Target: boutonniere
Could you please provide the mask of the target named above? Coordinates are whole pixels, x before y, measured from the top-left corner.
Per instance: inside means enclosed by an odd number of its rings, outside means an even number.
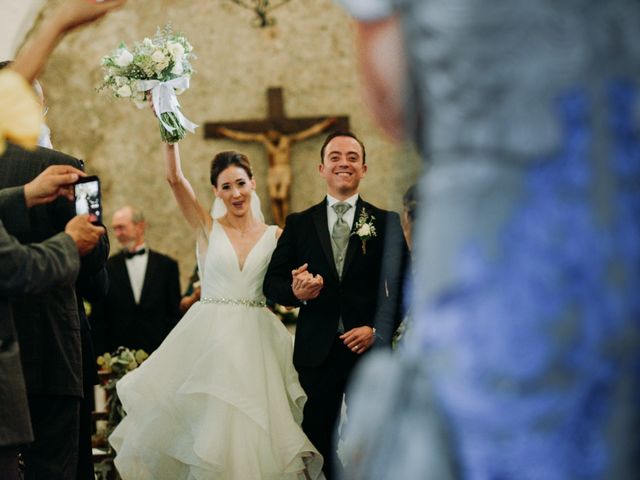
[[[360,238],[363,254],[366,254],[366,242],[370,239],[377,236],[375,225],[373,224],[375,217],[369,214],[363,206],[358,219],[354,227],[352,235],[356,235]]]

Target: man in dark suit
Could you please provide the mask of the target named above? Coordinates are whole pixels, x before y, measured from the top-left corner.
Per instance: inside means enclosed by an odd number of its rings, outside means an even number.
[[[0,193],[0,377],[2,381],[0,392],[0,470],[3,479],[13,480],[18,478],[18,448],[33,440],[27,397],[16,331],[8,298],[26,294],[42,293],[57,285],[71,285],[78,274],[80,267],[80,254],[85,254],[94,247],[104,229],[92,226],[87,217],[75,217],[67,223],[64,231],[39,244],[27,246],[22,245],[5,231],[4,220],[13,232],[25,234],[31,227],[27,208],[48,202],[62,193],[60,187],[76,180],[80,172],[69,167],[55,166],[49,168],[26,186],[2,189]]]
[[[110,282],[109,290],[104,300],[92,306],[91,320],[97,354],[112,352],[120,346],[135,349],[143,349],[149,354],[157,348],[175,325],[180,317],[179,306],[181,296],[179,280],[179,271],[177,262],[169,257],[147,248],[145,242],[145,221],[142,212],[130,206],[125,206],[113,214],[112,227],[123,250],[109,259],[107,265]]]
[[[387,249],[393,249],[397,265],[405,265],[408,255],[398,215],[378,208],[364,201],[358,194],[359,183],[367,171],[364,146],[351,132],[334,132],[328,136],[321,150],[320,173],[327,183],[328,195],[323,201],[303,212],[290,215],[272,257],[264,282],[264,292],[267,298],[283,305],[300,306],[293,359],[301,384],[308,396],[304,411],[303,430],[325,458],[325,475],[333,479],[332,469],[336,459],[332,438],[349,375],[360,358],[375,342],[389,344],[391,333],[400,320],[401,291],[400,270],[388,271],[382,268]],[[383,339],[376,336],[376,329],[386,332]]]
[[[74,478],[77,464],[79,406],[83,393],[82,376],[80,324],[74,285],[65,285],[42,294],[22,296],[11,302],[21,348],[21,357],[28,395],[35,440],[31,446],[23,451],[26,467],[25,478]],[[32,152],[9,144],[6,151],[0,158],[0,188],[23,185],[29,182],[51,165],[70,165],[78,169],[83,168],[80,160],[47,148],[38,148]],[[48,204],[36,206],[29,210],[30,227],[28,231],[15,233],[17,238],[22,243],[40,242],[64,230],[66,224],[75,214],[73,203],[65,198],[60,198]],[[90,273],[99,271],[108,257],[108,244],[103,238],[94,250],[82,259],[82,270]]]

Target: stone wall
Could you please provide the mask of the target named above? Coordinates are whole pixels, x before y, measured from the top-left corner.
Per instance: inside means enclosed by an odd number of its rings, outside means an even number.
[[[350,115],[352,129],[363,139],[367,148],[369,171],[361,186],[362,196],[384,208],[401,210],[401,195],[419,174],[419,163],[411,151],[393,147],[373,125],[361,100],[349,19],[341,9],[330,0],[295,0],[274,11],[276,26],[263,29],[252,26],[253,13],[225,0],[136,0],[98,24],[74,33],[66,38],[54,54],[42,78],[50,110],[47,119],[52,131],[54,147],[85,160],[87,172],[99,175],[102,181],[106,220],[120,206],[131,203],[141,206],[149,220],[148,241],[151,247],[179,259],[183,283],[194,266],[194,237],[180,214],[163,175],[162,149],[155,119],[148,110],[138,110],[128,101],[112,98],[107,91],[95,92],[102,77],[99,65],[101,57],[117,46],[120,40],[130,43],[152,35],[157,27],[171,21],[174,29],[185,34],[192,44],[197,55],[191,89],[180,97],[183,110],[190,119],[201,125],[208,121],[260,119],[267,113],[266,88],[280,85],[284,90],[285,111],[290,116]],[[225,149],[237,149],[247,153],[253,164],[266,217],[270,218],[265,183],[267,160],[262,146],[223,140],[204,140],[201,127],[195,135],[190,135],[180,143],[184,169],[203,205],[210,205],[213,197],[208,180],[209,163],[215,152]],[[294,145],[292,156],[294,178],[291,191],[291,211],[301,210],[320,200],[326,188],[317,171],[322,135]],[[42,13],[46,14],[55,3],[50,0]],[[119,248],[112,237],[113,251]]]

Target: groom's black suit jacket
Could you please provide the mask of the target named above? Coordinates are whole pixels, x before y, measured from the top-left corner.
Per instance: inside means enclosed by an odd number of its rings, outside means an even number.
[[[109,258],[107,265],[110,282],[108,293],[102,301],[92,305],[91,323],[96,354],[115,351],[119,346],[135,349],[142,349],[149,353],[153,352],[176,324],[180,317],[179,307],[180,297],[179,271],[177,262],[167,256],[149,249],[147,267],[139,304],[136,304],[125,261],[125,254],[121,252]]]
[[[388,333],[379,342],[390,343],[390,334],[402,319],[402,277],[409,257],[398,214],[380,209],[364,201],[360,197],[357,202],[354,220],[354,228],[363,208],[373,217],[377,235],[366,242],[366,252],[363,252],[360,238],[356,235],[350,236],[341,280],[335,266],[327,218],[327,199],[305,211],[289,215],[282,235],[274,252],[264,280],[264,292],[266,297],[282,305],[301,307],[297,322],[294,361],[295,367],[314,367],[320,365],[326,358],[335,340],[340,316],[346,331],[363,325],[374,326]],[[294,295],[291,286],[293,269],[300,267],[307,262],[309,272],[322,275],[325,284],[319,296],[303,305]]]

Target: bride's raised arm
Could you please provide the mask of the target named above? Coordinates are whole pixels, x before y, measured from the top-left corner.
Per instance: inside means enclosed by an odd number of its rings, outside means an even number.
[[[185,218],[194,229],[204,228],[207,233],[212,227],[212,218],[208,211],[204,209],[198,201],[194,191],[191,185],[182,172],[178,144],[165,144],[165,161],[166,177],[178,204]]]

